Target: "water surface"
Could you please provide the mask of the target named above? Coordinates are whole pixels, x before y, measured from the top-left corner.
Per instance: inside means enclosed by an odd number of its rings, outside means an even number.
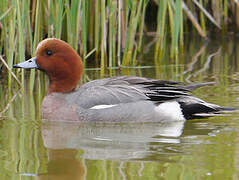
[[[72,179],[140,179],[144,180],[165,179],[239,179],[239,113],[235,113],[224,116],[213,117],[205,120],[195,120],[186,122],[160,123],[90,124],[41,122],[40,111],[40,105],[46,88],[37,86],[33,94],[28,93],[28,82],[24,89],[15,88],[9,97],[5,79],[2,75],[0,94],[1,94],[0,110],[5,112],[1,115],[0,128],[0,179],[42,179]],[[239,95],[239,58],[238,54],[239,41],[229,38],[223,41],[212,40],[208,43],[197,41],[185,42],[184,54],[177,62],[166,53],[164,59],[156,62],[153,54],[154,46],[151,39],[145,40],[144,50],[138,58],[137,68],[133,67],[111,70],[106,70],[107,74],[103,74],[98,70],[86,69],[82,82],[98,78],[116,75],[134,75],[160,79],[173,80],[188,82],[200,82],[215,81],[216,85],[196,90],[193,94],[207,101],[221,105],[239,107],[238,99]],[[94,62],[86,67],[94,67]],[[41,85],[47,84],[47,79]]]

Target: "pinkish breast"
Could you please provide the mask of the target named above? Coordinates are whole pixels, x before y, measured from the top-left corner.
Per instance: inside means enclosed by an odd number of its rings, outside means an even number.
[[[43,120],[52,121],[77,121],[79,120],[77,110],[76,105],[72,104],[72,105],[66,103],[65,96],[65,94],[63,93],[52,93],[44,97],[42,104],[42,108],[41,110],[42,114],[42,118]]]

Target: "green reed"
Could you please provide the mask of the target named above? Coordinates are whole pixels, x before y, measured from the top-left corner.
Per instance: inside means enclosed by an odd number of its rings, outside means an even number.
[[[60,38],[70,43],[74,49],[78,50],[83,59],[85,65],[89,59],[95,57],[95,61],[100,65],[103,74],[106,67],[124,66],[137,65],[137,57],[143,52],[142,45],[142,35],[148,33],[148,28],[156,34],[158,40],[155,44],[155,62],[159,65],[166,51],[165,43],[170,44],[171,49],[170,52],[171,59],[175,59],[174,62],[178,64],[178,56],[183,53],[184,42],[187,37],[186,32],[192,32],[204,38],[208,37],[208,33],[213,28],[218,33],[226,34],[228,27],[235,24],[239,28],[238,18],[233,18],[239,15],[239,3],[233,0],[212,1],[204,0],[157,0],[153,1],[145,0],[102,0],[98,1],[94,0],[74,0],[70,1],[66,0],[21,0],[2,0],[0,3],[0,45],[1,55],[9,67],[11,68],[13,64],[23,61],[28,57],[35,55],[35,50],[38,43],[46,37],[53,37]],[[149,5],[156,7],[155,16],[152,20],[146,18],[149,21],[156,21],[154,22],[145,22],[145,17],[150,11]],[[31,91],[34,89],[36,72],[32,70],[30,76],[30,86]],[[24,77],[23,70],[13,70],[20,77],[24,83]],[[12,78],[10,71],[8,76],[9,92],[11,92],[12,86]],[[156,24],[155,29],[150,28],[150,23]]]

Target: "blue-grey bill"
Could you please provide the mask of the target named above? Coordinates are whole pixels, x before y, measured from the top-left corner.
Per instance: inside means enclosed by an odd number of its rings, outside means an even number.
[[[16,68],[21,68],[25,69],[38,68],[38,65],[36,63],[36,57],[34,57],[30,59],[21,63],[17,64],[12,67]]]

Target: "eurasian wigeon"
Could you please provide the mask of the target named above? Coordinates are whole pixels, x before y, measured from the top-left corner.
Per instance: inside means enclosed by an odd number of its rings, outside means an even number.
[[[71,121],[94,122],[159,122],[182,121],[198,118],[205,118],[219,114],[226,111],[231,111],[235,108],[223,107],[209,103],[191,95],[190,92],[196,88],[211,84],[212,83],[205,83],[188,85],[178,82],[150,79],[142,77],[122,76],[107,78],[98,80],[94,80],[83,85],[76,89],[83,72],[83,66],[81,58],[75,50],[68,44],[61,40],[53,38],[48,38],[39,43],[36,50],[36,56],[24,62],[14,65],[15,68],[25,68],[23,69],[35,68],[43,71],[50,77],[50,83],[48,93],[45,97],[42,104],[42,118],[54,121]]]

